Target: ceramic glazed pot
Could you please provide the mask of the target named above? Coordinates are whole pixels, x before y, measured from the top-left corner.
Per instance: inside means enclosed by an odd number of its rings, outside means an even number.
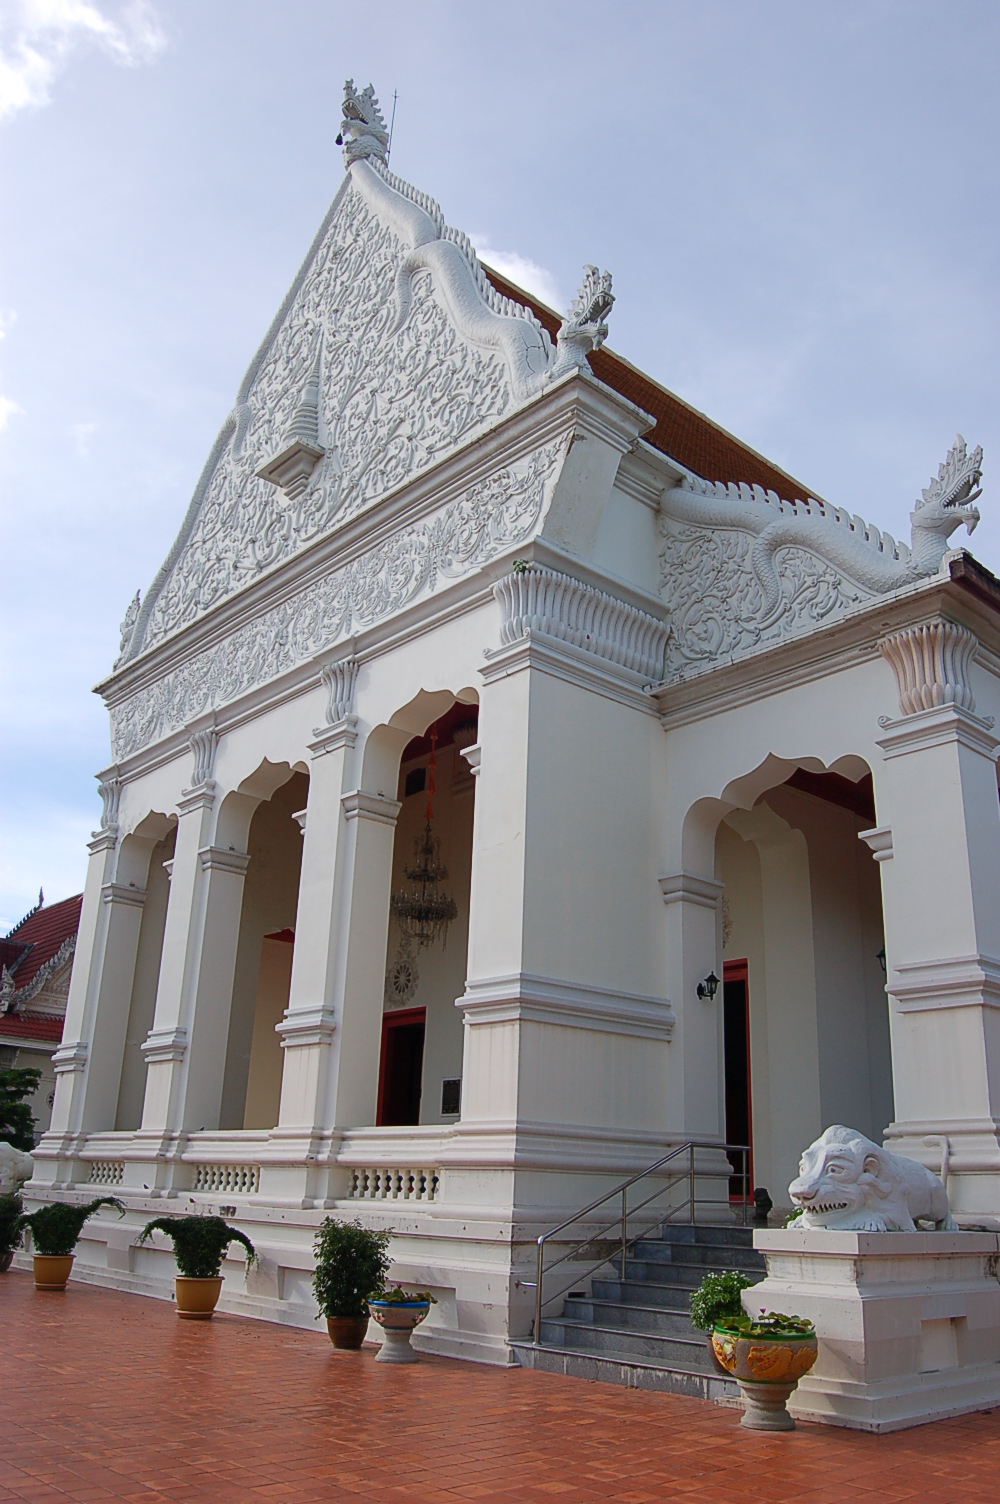
[[[8,1271],[11,1266],[13,1260],[14,1254],[13,1250],[8,1250],[0,1254],[0,1273],[4,1273]]]
[[[750,1429],[773,1430],[793,1430],[795,1423],[786,1408],[787,1401],[802,1376],[812,1368],[819,1353],[816,1334],[776,1333],[753,1337],[722,1327],[716,1327],[712,1334],[713,1355],[724,1370],[738,1381],[744,1403],[742,1425]]]
[[[198,1320],[206,1320],[210,1319],[217,1304],[223,1283],[222,1276],[198,1278],[177,1276],[175,1278],[176,1313],[181,1319]]]
[[[34,1282],[35,1288],[40,1290],[65,1291],[74,1260],[74,1255],[54,1256],[34,1254],[33,1259]]]
[[[379,1300],[373,1300],[368,1302],[371,1314],[385,1332],[385,1340],[376,1357],[376,1361],[396,1363],[415,1363],[419,1358],[410,1345],[411,1332],[424,1320],[430,1308],[430,1302],[422,1300],[388,1302]]]
[[[365,1316],[358,1317],[348,1316],[327,1318],[327,1327],[331,1342],[335,1348],[343,1350],[361,1350],[367,1331],[369,1318]]]

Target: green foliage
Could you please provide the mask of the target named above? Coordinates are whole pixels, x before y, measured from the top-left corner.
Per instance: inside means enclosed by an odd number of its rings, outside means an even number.
[[[700,1330],[709,1331],[722,1322],[735,1322],[744,1316],[740,1295],[755,1282],[737,1271],[725,1271],[720,1273],[706,1275],[698,1287],[691,1295],[689,1304],[692,1322]]]
[[[8,1068],[0,1069],[0,1140],[4,1140],[23,1152],[31,1153],[35,1142],[34,1130],[35,1120],[25,1099],[35,1093],[41,1079],[41,1071],[34,1068]]]
[[[0,1196],[0,1256],[19,1248],[22,1238],[21,1219],[23,1215],[23,1201],[19,1192],[8,1195]]]
[[[224,1256],[232,1242],[237,1241],[247,1250],[247,1270],[257,1262],[257,1256],[250,1240],[239,1230],[229,1225],[220,1217],[188,1215],[183,1216],[158,1218],[147,1223],[137,1239],[137,1247],[147,1241],[154,1231],[160,1231],[172,1240],[178,1271],[182,1277],[197,1278],[213,1278],[219,1276]]]
[[[360,1317],[367,1314],[367,1301],[381,1296],[390,1261],[387,1249],[391,1234],[387,1231],[374,1231],[364,1228],[358,1220],[351,1223],[337,1222],[328,1216],[319,1227],[314,1243],[314,1251],[317,1261],[313,1276],[313,1289],[322,1317]]]
[[[813,1323],[807,1319],[775,1312],[766,1315],[761,1307],[760,1317],[754,1319],[744,1314],[732,1324],[741,1337],[756,1338],[789,1336],[800,1337],[815,1336],[815,1328]]]
[[[786,1227],[793,1225],[804,1213],[804,1207],[796,1207],[785,1217],[783,1225]]]
[[[397,1284],[392,1289],[385,1291],[377,1297],[372,1296],[368,1299],[377,1299],[383,1302],[395,1304],[418,1302],[425,1302],[429,1304],[436,1304],[436,1298],[428,1291],[407,1291]]]
[[[43,1206],[33,1213],[18,1217],[18,1232],[28,1227],[32,1234],[34,1252],[50,1256],[64,1256],[72,1254],[87,1219],[103,1206],[112,1206],[123,1216],[126,1208],[116,1197],[102,1197],[83,1205],[56,1203]]]

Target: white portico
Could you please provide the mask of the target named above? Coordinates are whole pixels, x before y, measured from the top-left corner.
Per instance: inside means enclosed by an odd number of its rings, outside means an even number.
[[[391,173],[377,101],[346,86],[344,181],[221,429],[169,558],[124,620],[120,658],[101,689],[111,712],[113,761],[100,776],[105,811],[91,851],[51,1127],[38,1149],[29,1200],[117,1186],[129,1217],[88,1224],[77,1273],[166,1296],[173,1266],[166,1248],[132,1246],[147,1216],[202,1207],[235,1219],[262,1253],[261,1267],[224,1297],[230,1308],[311,1326],[311,1239],[328,1213],[392,1227],[395,1274],[437,1294],[423,1340],[438,1351],[499,1362],[531,1323],[534,1238],[610,1186],[687,1140],[752,1144],[754,1180],[781,1202],[803,1145],[840,1120],[946,1173],[957,1221],[1000,1226],[1000,798],[1000,585],[948,539],[975,520],[981,455],[959,442],[912,511],[909,548],[825,502],[604,348],[611,279],[592,268],[563,322],[485,269],[432,200]],[[431,945],[414,944],[398,902],[429,818],[456,915]],[[725,981],[714,998],[697,990],[711,972]]]

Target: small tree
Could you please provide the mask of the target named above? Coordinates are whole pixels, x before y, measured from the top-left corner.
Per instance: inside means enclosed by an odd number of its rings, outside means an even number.
[[[250,1240],[239,1230],[229,1225],[220,1217],[188,1215],[184,1216],[158,1218],[147,1223],[137,1239],[137,1247],[145,1242],[157,1230],[172,1240],[175,1258],[180,1276],[188,1278],[219,1278],[224,1256],[233,1241],[239,1242],[247,1251],[247,1270],[257,1262],[257,1256]]]
[[[313,1276],[313,1290],[323,1318],[367,1316],[367,1301],[380,1295],[391,1262],[387,1250],[390,1238],[389,1231],[374,1231],[364,1228],[358,1220],[351,1223],[336,1222],[328,1216],[319,1227],[314,1244],[317,1261]]]
[[[20,1068],[8,1067],[0,1069],[0,1140],[4,1140],[23,1152],[30,1153],[34,1147],[35,1139],[34,1132],[35,1120],[28,1104],[24,1099],[33,1095],[37,1089],[41,1078],[41,1071],[34,1068]]]
[[[66,1203],[55,1203],[43,1206],[33,1213],[19,1216],[17,1225],[19,1233],[26,1228],[31,1230],[34,1250],[38,1254],[49,1256],[67,1256],[72,1254],[87,1219],[103,1206],[116,1208],[121,1216],[127,1210],[119,1199],[112,1197],[103,1197],[79,1206]]]
[[[0,1257],[12,1252],[20,1246],[22,1235],[21,1219],[23,1215],[23,1202],[20,1192],[8,1195],[0,1196]]]

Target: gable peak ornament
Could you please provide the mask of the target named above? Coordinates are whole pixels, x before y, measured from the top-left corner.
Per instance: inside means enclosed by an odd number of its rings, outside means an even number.
[[[290,500],[295,500],[305,492],[313,471],[326,451],[319,440],[319,403],[322,348],[317,348],[316,356],[306,382],[288,425],[281,450],[255,472],[258,476],[280,488]]]
[[[349,167],[356,161],[374,159],[383,164],[387,163],[389,134],[371,83],[359,93],[355,89],[353,79],[348,79],[344,86],[343,120],[335,143],[344,147],[345,166]]]

